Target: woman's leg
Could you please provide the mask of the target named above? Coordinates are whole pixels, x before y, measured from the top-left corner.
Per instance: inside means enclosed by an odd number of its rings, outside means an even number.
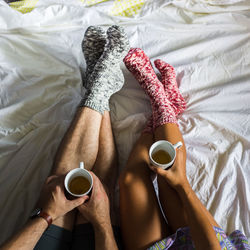
[[[119,180],[120,188],[120,211],[121,227],[124,245],[126,249],[145,249],[157,241],[160,240],[168,235],[167,225],[162,215],[151,179],[151,171],[148,166],[149,162],[148,152],[150,147],[153,142],[153,135],[149,133],[144,133],[139,138],[130,155],[125,169],[121,175]]]
[[[168,221],[169,225],[174,233],[178,228],[183,227],[188,225],[187,222],[186,211],[185,213],[184,207],[176,191],[172,188],[169,185],[163,178],[159,176],[158,178],[159,194],[160,201],[165,215]],[[155,140],[166,140],[174,144],[180,141],[183,143],[183,146],[177,150],[177,156],[180,163],[186,165],[186,151],[184,142],[180,131],[177,125],[169,123],[164,125],[160,126],[156,129],[154,134],[155,136]],[[210,213],[205,209],[205,212],[210,221],[213,226],[218,226],[218,225]]]
[[[153,69],[149,59],[141,49],[135,48],[137,49],[131,49],[124,60],[125,64],[129,70],[135,77],[150,98],[153,116],[153,127],[155,130],[155,140],[165,139],[173,143],[175,143],[181,140],[184,143],[180,132],[178,128],[176,116],[185,109],[186,104],[180,93],[178,91],[178,87],[176,82],[171,80],[173,78],[175,81],[175,76],[173,73],[173,69],[161,62],[156,62],[156,65],[159,69],[161,73],[165,73],[165,69],[170,69],[170,75],[166,74],[166,79],[163,74],[163,78],[167,80],[165,84],[159,81]],[[169,186],[160,176],[158,179],[160,200],[172,230],[175,230],[180,227],[188,225],[183,205],[175,191],[169,187]],[[186,155],[185,146],[183,146],[177,154],[177,160],[185,167],[186,159]],[[213,225],[217,225],[213,218],[206,210],[207,215]]]
[[[159,197],[162,208],[167,219],[169,225],[173,234],[178,228],[187,226],[187,222],[186,215],[184,208],[180,199],[176,191],[160,176],[157,177],[159,192]],[[166,140],[174,144],[180,141],[183,143],[183,146],[177,150],[177,157],[181,158],[184,164],[186,164],[186,151],[184,142],[181,134],[177,125],[173,123],[168,123],[157,128],[154,133],[155,141],[162,140]]]

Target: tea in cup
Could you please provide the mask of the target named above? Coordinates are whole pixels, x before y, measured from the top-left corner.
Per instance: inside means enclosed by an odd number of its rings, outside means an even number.
[[[173,164],[175,160],[176,156],[176,149],[181,147],[183,145],[181,141],[180,141],[175,144],[174,145],[169,142],[165,140],[160,140],[156,142],[150,147],[149,154],[149,156],[151,164],[157,167],[160,167],[164,169],[169,169]]]
[[[72,170],[67,174],[64,181],[64,185],[66,190],[70,196],[73,196],[73,198],[81,197],[88,194],[92,189],[93,183],[93,179],[90,173],[85,169],[84,168],[84,164],[82,161],[80,164],[80,167]]]

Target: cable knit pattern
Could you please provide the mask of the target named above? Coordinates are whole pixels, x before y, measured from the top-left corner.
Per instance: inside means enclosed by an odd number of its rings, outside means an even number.
[[[175,115],[175,111],[172,104],[166,96],[164,88],[162,84],[158,79],[153,69],[149,59],[141,49],[137,48],[132,48],[124,59],[124,62],[129,71],[135,76],[139,83],[148,95],[150,99],[152,108],[153,118],[153,128],[155,129],[159,126],[163,125],[167,123],[177,123],[176,117]]]
[[[186,103],[183,97],[180,92],[177,84],[175,71],[173,67],[169,64],[159,59],[158,59],[154,61],[154,64],[161,74],[161,81],[164,87],[165,93],[167,97],[172,104],[175,111],[176,116],[182,113],[186,108]],[[145,128],[142,133],[153,133],[153,117],[152,115],[149,119]]]
[[[169,100],[175,107],[175,112],[176,116],[179,114],[183,113],[183,112],[186,108],[186,103],[183,97],[180,92],[177,84],[175,71],[173,67],[169,64],[159,59],[158,59],[154,61],[154,64],[161,74],[162,78],[161,81],[164,86],[165,91],[166,95]]]
[[[106,33],[101,27],[97,26],[89,26],[86,31],[84,35],[84,38],[82,42],[82,49],[86,62],[87,67],[86,70],[86,80],[84,84],[85,89],[89,89],[88,83],[88,78],[89,76],[92,72],[97,62],[101,56],[104,50],[104,47],[106,43],[107,37]]]
[[[142,132],[143,133],[151,133],[151,135],[154,131],[153,130],[153,115],[151,115],[147,122],[146,126],[145,127]]]
[[[87,80],[88,82],[89,90],[85,98],[81,101],[80,106],[86,106],[95,110],[103,114],[105,110],[109,110],[109,100],[112,95],[121,89],[124,83],[124,78],[121,70],[119,65],[123,58],[127,53],[129,49],[129,44],[128,39],[124,31],[121,27],[115,25],[110,27],[107,31],[107,42],[105,45],[104,50],[100,58],[95,65],[93,71],[89,76]]]

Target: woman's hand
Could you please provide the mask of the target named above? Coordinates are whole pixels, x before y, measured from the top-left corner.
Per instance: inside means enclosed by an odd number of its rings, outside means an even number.
[[[89,201],[79,206],[78,209],[83,216],[89,221],[93,224],[94,227],[97,226],[104,224],[110,223],[110,213],[109,200],[107,195],[101,182],[97,176],[92,172],[91,172],[93,179],[93,186],[91,195]]]
[[[166,170],[163,169],[159,167],[157,167],[150,165],[151,170],[152,170],[157,174],[163,177],[168,183],[170,185],[175,189],[181,186],[188,184],[188,181],[186,175],[186,164],[182,151],[178,151],[178,149],[176,153],[176,158],[174,163],[172,167],[170,169]]]
[[[42,210],[51,216],[53,220],[54,220],[62,216],[73,209],[77,207],[83,203],[88,199],[88,195],[77,199],[72,200],[68,200],[65,196],[64,191],[64,177],[66,176],[61,176],[59,177],[54,175],[49,177],[48,177],[42,189],[40,197],[38,204],[38,206],[42,208]]]

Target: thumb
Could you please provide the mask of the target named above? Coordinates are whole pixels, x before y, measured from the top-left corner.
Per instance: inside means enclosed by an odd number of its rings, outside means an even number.
[[[155,172],[155,173],[164,177],[166,175],[166,171],[163,169],[162,168],[151,165],[150,164],[150,169]]]
[[[89,196],[87,195],[82,196],[84,197],[80,197],[71,201],[72,205],[72,206],[77,207],[81,205],[86,202],[89,198]]]

